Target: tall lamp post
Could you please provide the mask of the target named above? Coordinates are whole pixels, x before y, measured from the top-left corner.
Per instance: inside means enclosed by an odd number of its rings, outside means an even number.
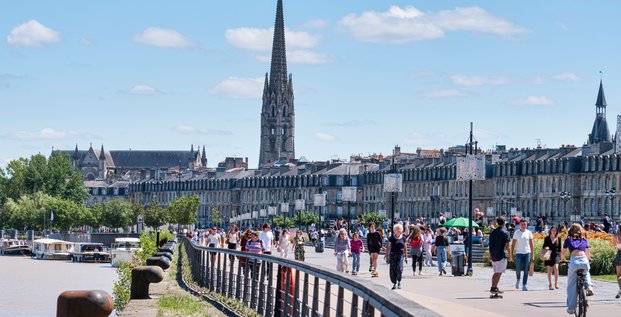
[[[572,198],[571,193],[572,192],[568,192],[562,191],[564,192],[560,192],[560,198],[564,203],[564,216],[563,218],[565,223],[567,223],[567,210],[566,206],[568,201]]]
[[[469,192],[468,199],[469,197],[468,220],[468,234],[472,236],[472,227],[473,217],[472,213],[473,209],[473,179],[469,177]],[[470,130],[469,141],[466,145],[466,150],[471,156],[475,155],[478,151],[477,144],[478,146],[478,141],[473,141],[473,124],[471,121],[470,126]],[[471,236],[468,240],[468,268],[467,275],[471,276],[473,271],[472,264],[472,240]]]
[[[611,201],[610,210],[610,215],[611,219],[614,219],[614,200],[616,197],[616,189],[614,186],[604,192],[606,193],[606,199]]]

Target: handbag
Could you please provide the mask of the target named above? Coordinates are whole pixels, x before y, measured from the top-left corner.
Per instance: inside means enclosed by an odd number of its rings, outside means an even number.
[[[551,250],[549,250],[543,249],[540,254],[540,259],[543,261],[548,261],[550,259],[551,255]]]
[[[530,265],[528,273],[529,276],[533,276],[534,274],[534,262],[531,262]]]

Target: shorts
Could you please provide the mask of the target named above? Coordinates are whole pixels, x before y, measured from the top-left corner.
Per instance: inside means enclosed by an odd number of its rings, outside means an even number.
[[[507,266],[507,259],[503,259],[499,261],[492,261],[493,272],[496,273],[505,273]]]

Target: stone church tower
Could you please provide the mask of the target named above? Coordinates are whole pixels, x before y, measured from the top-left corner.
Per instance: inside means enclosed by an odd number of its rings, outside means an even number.
[[[588,144],[596,144],[602,142],[611,142],[611,137],[606,119],[606,109],[607,105],[604,93],[603,85],[601,79],[596,103],[596,116],[591,133],[589,135],[588,140]]]
[[[295,159],[294,135],[295,125],[294,99],[291,75],[287,73],[284,21],[282,0],[278,0],[274,31],[270,75],[266,73],[262,99],[261,124],[261,134],[259,167],[273,165],[276,161],[283,160]]]

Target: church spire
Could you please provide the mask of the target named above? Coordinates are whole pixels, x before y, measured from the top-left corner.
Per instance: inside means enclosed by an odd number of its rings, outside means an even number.
[[[595,105],[598,107],[606,107],[607,105],[604,92],[602,80],[600,78],[600,82],[598,94],[597,98],[596,103]]]
[[[606,103],[602,80],[600,78],[600,82],[596,104],[596,116],[591,133],[589,135],[588,144],[596,144],[602,142],[611,142],[611,137],[610,133],[606,119]]]
[[[272,51],[270,75],[270,85],[273,89],[286,87],[287,83],[287,67],[286,56],[285,33],[284,26],[283,7],[282,0],[278,0],[277,7],[274,30]]]

